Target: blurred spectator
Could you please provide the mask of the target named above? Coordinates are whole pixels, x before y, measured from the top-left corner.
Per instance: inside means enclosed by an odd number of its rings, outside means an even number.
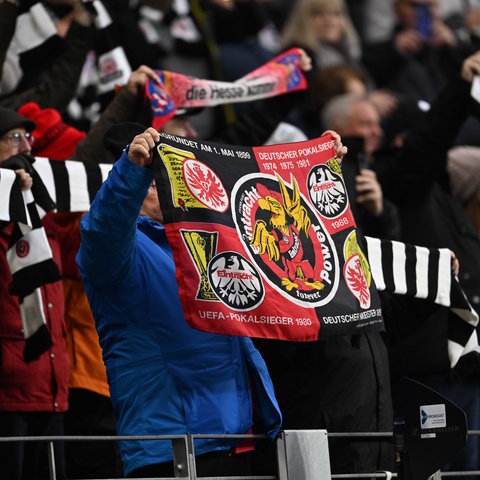
[[[480,147],[472,146],[456,146],[448,151],[448,156],[447,167],[452,194],[460,200],[480,239]],[[476,296],[480,297],[480,291]],[[480,299],[476,297],[477,303]]]
[[[312,80],[312,84],[311,89],[315,98],[318,111],[320,113],[328,101],[334,96],[346,93],[366,94],[368,89],[367,84],[367,77],[363,72],[350,66],[344,65],[336,65],[338,66],[327,67],[320,70],[316,73]]]
[[[34,101],[42,106],[55,108],[63,113],[74,96],[79,78],[88,52],[93,45],[95,31],[92,16],[83,6],[83,2],[75,2],[72,10],[56,24],[49,15],[49,8],[55,4],[66,4],[67,0],[52,1],[52,4],[35,2],[31,8],[21,14],[22,8],[9,2],[0,3],[0,59],[4,59],[1,65],[0,105],[15,109],[27,101]],[[25,28],[29,31],[28,35],[21,30]]]
[[[162,42],[166,40],[161,38],[166,12],[171,8],[172,0],[140,0],[133,2],[126,0],[102,0],[114,24],[117,38],[124,50],[130,65],[134,70],[143,65],[148,65],[154,69],[163,69],[162,62],[168,51],[163,46]]]
[[[65,415],[65,434],[75,436],[116,435],[116,430],[105,369],[94,321],[75,261],[80,243],[79,223],[84,213],[55,213],[50,216],[50,221],[58,233],[63,269],[63,286],[65,302],[66,341],[70,361],[69,380],[69,407]],[[37,156],[42,156],[59,160],[73,159],[75,150],[79,142],[84,139],[89,143],[88,135],[64,123],[58,111],[51,108],[41,109],[36,103],[30,102],[19,108],[19,113],[35,122],[36,126],[34,133],[36,141],[31,152]],[[66,474],[69,479],[82,478],[122,478],[122,466],[117,442],[67,442],[65,446]]]
[[[306,49],[313,59],[313,71],[309,79],[309,96],[303,104],[299,105],[290,118],[291,122],[303,130],[309,138],[313,138],[326,129],[320,124],[319,112],[331,94],[354,91],[358,92],[369,91],[371,96],[383,118],[387,118],[399,103],[399,98],[386,89],[379,90],[361,60],[362,54],[361,42],[350,18],[348,10],[343,0],[302,0],[295,4],[290,17],[282,32],[281,41],[283,47],[295,45]]]
[[[270,18],[271,18],[276,29],[279,33],[283,28],[285,23],[289,16],[294,3],[289,0],[261,0],[267,10],[268,10]]]
[[[219,50],[219,59],[224,81],[235,81],[272,59],[277,52],[278,48],[274,51],[266,49],[260,41],[259,34],[269,23],[268,12],[262,3],[257,0],[209,0],[206,4],[206,11],[210,28]]]
[[[360,67],[361,47],[359,38],[354,28],[343,0],[300,0],[295,4],[287,21],[282,31],[280,40],[282,48],[297,46],[305,49],[308,54],[312,57],[314,69],[335,65],[344,64]]]
[[[356,29],[363,43],[367,44],[388,40],[392,34],[395,21],[395,17],[393,9],[394,0],[346,0],[348,8]]]
[[[145,84],[148,79],[156,78],[155,71],[146,65],[142,65],[130,74],[127,84],[119,89],[113,99],[103,112],[97,121],[93,123],[88,132],[88,137],[78,143],[75,152],[75,159],[82,161],[84,163],[96,164],[103,163],[114,163],[114,159],[109,151],[104,148],[103,142],[103,138],[107,130],[115,123],[134,122],[141,122],[147,124],[151,123],[151,117],[150,106],[145,104]]]
[[[255,340],[256,345],[264,357],[272,377],[284,419],[283,428],[288,429],[325,429],[338,432],[387,431],[392,427],[393,421],[387,351],[382,331],[355,335],[330,336],[308,344],[267,340]],[[367,162],[367,152],[373,152],[381,143],[382,131],[378,123],[379,115],[375,108],[365,100],[365,105],[361,104],[368,116],[368,120],[361,123],[345,122],[334,123],[326,118],[323,125],[334,126],[342,133],[342,141],[349,149],[342,163],[342,171],[356,222],[363,233],[384,238],[398,239],[400,235],[399,219],[396,207],[384,199],[381,188],[375,174]],[[388,442],[369,442],[340,439],[329,439],[330,466],[333,474],[373,472],[382,469],[393,470],[393,449]],[[334,113],[342,115],[348,110],[346,106],[337,104]]]
[[[19,114],[31,120],[35,123],[35,129],[33,133],[35,140],[32,146],[31,155],[46,157],[58,160],[66,160],[72,158],[73,153],[77,144],[86,136],[86,133],[78,130],[64,123],[60,114],[55,108],[41,108],[36,102],[28,102],[16,110]]]
[[[69,361],[65,341],[64,296],[61,280],[44,284],[40,288],[45,319],[53,344],[36,359],[27,362],[24,358],[25,340],[18,296],[10,294],[9,287],[12,281],[7,255],[15,224],[9,223],[0,229],[0,257],[2,276],[0,296],[0,308],[2,315],[0,326],[0,436],[64,435],[64,414],[68,406],[68,389]],[[5,442],[0,449],[0,478],[7,480],[37,480],[50,478],[47,442]],[[0,167],[5,168],[15,168],[18,174],[27,175],[29,182],[25,189],[32,187],[32,179],[25,169],[18,170],[17,162],[23,162],[28,166],[32,160],[30,154],[34,138],[28,135],[36,128],[33,122],[11,110],[0,107]],[[56,264],[61,265],[60,247],[58,233],[49,222],[48,214],[44,221],[45,230]],[[65,479],[64,447],[62,442],[54,442],[56,476],[60,479]]]
[[[458,200],[449,193],[446,168],[447,154],[459,129],[469,114],[479,115],[479,105],[470,95],[472,77],[480,73],[480,52],[467,58],[462,65],[461,76],[457,74],[441,92],[428,112],[409,127],[404,135],[401,147],[387,150],[376,150],[372,147],[369,156],[385,196],[396,204],[400,211],[402,242],[434,248],[448,248],[455,252],[460,264],[459,279],[474,308],[480,313],[480,298],[478,294],[480,283],[480,241],[470,221]],[[474,355],[462,360],[455,370],[451,371],[446,347],[449,310],[406,298],[397,298],[386,316],[393,381],[404,375],[415,379],[444,395],[466,412],[469,430],[477,430],[480,426],[479,404],[480,392],[478,361]],[[478,470],[480,465],[478,438],[470,437],[466,448],[449,464],[445,466],[445,470]],[[339,131],[346,121],[371,124],[372,132],[379,128],[378,119],[365,115],[365,110],[350,108],[341,112],[343,121],[337,124]],[[336,125],[337,105],[345,99],[332,99],[326,109],[331,115],[331,126]],[[415,356],[409,355],[412,350],[416,352]]]
[[[457,72],[464,57],[470,52],[441,18],[439,10],[438,0],[395,0],[394,4],[396,19],[396,24],[394,32],[390,38],[381,42],[371,43],[364,47],[362,61],[374,79],[378,87],[385,87],[402,94],[414,101],[422,100],[430,103],[445,85],[448,78]],[[418,20],[420,13],[419,7],[425,9],[425,22],[420,24]]]
[[[331,336],[315,342],[299,343],[271,340],[253,340],[266,362],[275,387],[276,394],[284,419],[282,429],[325,429],[330,432],[388,432],[392,430],[393,417],[388,366],[388,356],[384,339],[380,333]],[[390,441],[377,441],[347,438],[329,438],[330,465],[332,474],[368,473],[380,470],[393,471],[393,448]]]
[[[223,76],[219,59],[218,47],[208,24],[206,12],[202,0],[172,0],[162,18],[157,21],[157,26],[154,30],[159,33],[157,41],[161,44],[161,48],[166,52],[162,59],[162,68],[199,78],[209,78],[222,81]],[[235,117],[233,105],[223,105],[215,108],[205,109],[192,119],[192,124],[202,137],[208,137],[216,130],[223,127],[227,123],[234,121]]]
[[[383,192],[372,166],[375,153],[381,148],[384,133],[380,125],[380,115],[366,95],[345,94],[332,98],[331,102],[327,104],[323,112],[323,122],[331,127],[335,125],[336,131],[342,131],[342,139],[349,150],[344,162],[342,169],[347,185],[347,189],[351,198],[351,208],[357,223],[364,235],[395,240],[400,240],[400,222],[397,209],[394,205],[383,197]]]

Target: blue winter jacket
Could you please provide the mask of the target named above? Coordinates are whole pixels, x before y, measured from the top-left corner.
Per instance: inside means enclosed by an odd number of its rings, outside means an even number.
[[[164,435],[194,433],[225,434],[245,434],[252,426],[252,399],[254,405],[255,425],[272,437],[277,435],[281,422],[281,416],[267,369],[261,356],[248,338],[209,334],[190,328],[184,318],[178,294],[173,258],[163,227],[147,217],[138,216],[144,199],[153,178],[152,170],[135,165],[129,160],[125,151],[110,173],[81,223],[82,241],[77,260],[84,285],[95,319],[104,358],[119,435]],[[170,441],[123,441],[120,446],[126,475],[139,467],[173,459]],[[205,439],[195,443],[195,454],[234,447],[237,442],[230,440]]]

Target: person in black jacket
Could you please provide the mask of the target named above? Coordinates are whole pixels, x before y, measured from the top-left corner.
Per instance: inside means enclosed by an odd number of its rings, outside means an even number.
[[[284,429],[326,429],[330,432],[390,432],[393,424],[393,409],[391,401],[388,356],[383,332],[370,332],[352,335],[330,336],[311,343],[301,343],[266,340],[255,340],[255,344],[264,357],[276,389],[276,393],[284,418]],[[385,200],[375,173],[368,164],[367,155],[380,146],[383,131],[377,123],[379,116],[374,107],[368,104],[370,114],[375,121],[362,122],[362,130],[369,136],[368,140],[358,136],[359,130],[349,130],[342,140],[349,150],[342,162],[342,173],[346,186],[353,215],[359,231],[366,235],[389,239],[400,239],[400,222],[397,209],[392,203]],[[342,438],[329,440],[330,467],[333,474],[362,473],[393,469],[393,449],[388,441],[370,441]],[[338,116],[344,109],[340,106],[335,112]]]
[[[439,0],[422,0],[418,1],[404,0],[395,0],[393,4],[396,24],[391,38],[380,42],[364,45],[362,59],[363,63],[379,88],[388,88],[398,93],[402,93],[412,100],[431,102],[445,85],[450,74],[458,69],[465,56],[472,52],[469,48],[441,18]],[[424,9],[428,14],[428,21],[421,29],[418,22],[419,8]]]
[[[460,264],[459,279],[476,312],[480,312],[480,240],[459,201],[449,192],[446,168],[447,153],[458,131],[471,113],[478,115],[479,105],[470,95],[471,83],[474,75],[480,74],[480,51],[463,61],[461,72],[452,78],[436,99],[429,111],[406,131],[400,148],[372,151],[370,157],[371,166],[375,171],[385,196],[399,208],[401,223],[401,240],[407,243],[434,248],[448,248],[455,252]],[[386,318],[393,384],[400,376],[409,376],[441,393],[465,410],[468,420],[468,429],[480,429],[480,390],[478,360],[477,355],[471,355],[451,370],[447,350],[448,309],[397,296]],[[331,112],[328,124],[343,136],[348,135],[350,123],[365,121],[359,110],[335,108],[346,103],[344,98],[331,100],[324,113]],[[444,469],[453,470],[479,470],[480,464],[478,437],[470,437],[466,448]],[[353,103],[359,98],[350,97]]]
[[[49,23],[44,23],[50,6],[67,4],[66,0],[55,2],[30,2],[26,0],[21,2],[7,1],[0,3],[0,105],[6,108],[17,109],[24,103],[31,101],[38,103],[42,107],[54,108],[64,114],[70,101],[74,98],[78,82],[88,53],[94,45],[96,31],[93,16],[84,6],[82,2],[73,2],[72,12],[68,16],[69,24],[66,33],[49,18]],[[40,25],[45,33],[57,28],[62,31],[63,37],[57,32],[44,40],[39,33],[33,31],[25,32],[21,31],[29,22],[18,22],[17,18],[31,13],[23,11],[31,4],[36,4],[31,19],[33,25]],[[22,49],[30,48],[18,55],[18,38],[26,39]],[[35,44],[41,39],[44,41],[39,45]]]

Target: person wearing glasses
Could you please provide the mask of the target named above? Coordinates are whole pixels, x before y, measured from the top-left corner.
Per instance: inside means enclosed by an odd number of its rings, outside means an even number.
[[[6,143],[11,147],[19,147],[23,140],[31,147],[34,141],[34,136],[31,132],[27,132],[23,133],[18,131],[14,131],[14,132],[6,134],[6,138],[7,142]]]
[[[45,318],[52,340],[52,346],[37,359],[27,363],[23,355],[25,344],[18,297],[8,293],[12,278],[7,260],[7,254],[11,241],[14,223],[0,222],[0,408],[0,436],[63,435],[63,414],[68,408],[68,385],[69,363],[65,340],[64,301],[62,281],[46,284],[41,287]],[[0,107],[0,176],[2,168],[13,168],[19,177],[22,189],[32,188],[32,178],[25,170],[11,165],[15,160],[34,161],[30,155],[34,141],[33,131],[35,127],[34,122],[12,110]],[[7,442],[0,445],[0,480],[50,479],[46,442]],[[48,215],[42,220],[55,261],[60,266],[60,244]],[[57,479],[64,479],[63,445],[54,441]]]

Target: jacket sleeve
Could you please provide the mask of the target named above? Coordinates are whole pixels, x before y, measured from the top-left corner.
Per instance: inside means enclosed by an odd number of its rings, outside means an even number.
[[[81,245],[77,261],[82,277],[88,277],[93,284],[99,286],[114,285],[126,275],[131,267],[135,251],[137,219],[149,187],[153,179],[152,170],[140,167],[131,162],[128,158],[126,149],[121,157],[114,165],[108,177],[101,187],[92,203],[90,210],[82,219],[80,227],[81,231]]]
[[[465,81],[458,75],[449,82],[439,95],[423,119],[412,127],[406,134],[403,147],[394,155],[383,158],[375,159],[375,170],[384,191],[384,195],[398,205],[404,205],[409,202],[414,203],[423,197],[435,183],[445,175],[447,152],[452,145],[457,134],[467,117],[478,109],[478,105],[471,97],[470,92],[471,84]]]
[[[390,85],[398,76],[407,63],[406,57],[401,55],[395,48],[392,40],[366,45],[363,46],[362,63],[374,80],[376,87],[381,88]]]
[[[88,27],[83,26],[73,21],[66,36],[68,47],[65,52],[56,59],[48,73],[46,80],[39,85],[22,92],[13,94],[2,99],[1,105],[7,108],[17,109],[26,102],[36,102],[43,108],[49,107],[54,108],[63,113],[66,109],[70,101],[74,98],[79,79],[83,68],[88,51],[93,48],[95,36],[95,28],[93,25]]]
[[[107,108],[104,110],[98,120],[92,125],[84,139],[77,145],[73,156],[75,160],[85,163],[97,164],[104,163],[112,163],[117,159],[113,157],[112,153],[105,148],[103,144],[103,138],[106,132],[113,124],[117,123],[130,122],[139,115],[143,105],[143,97],[140,99],[131,93],[124,87],[114,98]]]

